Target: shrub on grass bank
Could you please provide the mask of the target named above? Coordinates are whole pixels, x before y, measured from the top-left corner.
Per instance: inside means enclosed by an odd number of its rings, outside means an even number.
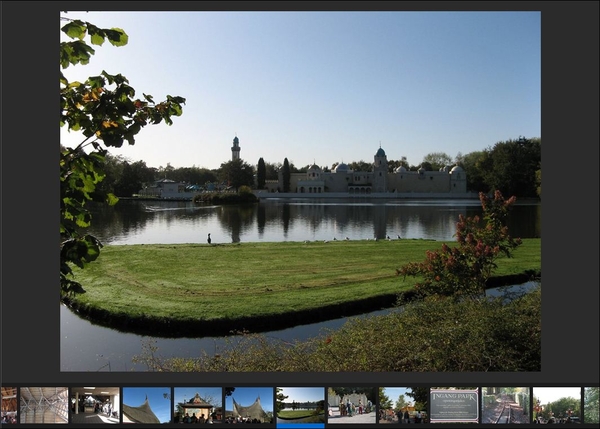
[[[517,372],[541,370],[541,284],[534,291],[508,302],[503,298],[456,301],[446,297],[433,297],[407,305],[398,311],[387,315],[350,320],[337,331],[325,331],[320,335],[306,341],[287,342],[270,338],[259,334],[247,334],[229,342],[219,355],[214,356],[206,354],[193,359],[183,358],[161,358],[156,347],[148,343],[142,355],[135,358],[136,362],[145,363],[150,371],[199,372],[233,371],[244,372],[334,372],[338,371],[383,372],[481,372]]]
[[[251,191],[245,191],[241,189],[238,193],[225,193],[213,192],[198,194],[194,196],[193,201],[195,203],[208,203],[217,205],[220,204],[230,204],[253,203],[258,202],[258,198]]]

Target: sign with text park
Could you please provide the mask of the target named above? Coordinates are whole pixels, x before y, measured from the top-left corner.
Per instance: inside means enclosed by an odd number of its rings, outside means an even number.
[[[478,390],[462,390],[458,389],[454,390],[436,390],[432,389],[430,392],[430,423],[452,422],[477,423],[479,422]]]

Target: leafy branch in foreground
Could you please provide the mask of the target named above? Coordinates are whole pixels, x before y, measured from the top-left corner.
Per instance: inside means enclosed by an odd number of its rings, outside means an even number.
[[[499,257],[511,257],[513,250],[521,244],[521,238],[514,239],[509,235],[506,223],[510,207],[516,202],[516,196],[505,200],[500,191],[496,191],[493,200],[483,193],[479,194],[483,210],[484,227],[481,226],[479,216],[466,218],[460,214],[455,236],[457,240],[457,246],[450,246],[443,244],[441,250],[435,251],[427,251],[425,262],[407,264],[397,271],[399,275],[420,277],[415,286],[417,294],[422,297],[433,295],[440,296],[452,296],[458,299],[465,297],[478,298],[485,291],[486,283],[497,266],[496,262]]]
[[[97,185],[105,178],[105,161],[108,147],[121,147],[125,140],[131,145],[135,145],[135,137],[145,125],[164,122],[172,126],[172,117],[182,115],[182,106],[185,102],[185,98],[167,95],[166,100],[156,103],[151,95],[143,94],[142,98],[136,98],[136,91],[122,74],[112,75],[104,71],[98,76],[89,77],[85,82],[70,81],[60,72],[60,126],[83,135],[83,141],[75,148],[60,148],[60,248],[60,274],[61,294],[79,293],[84,291],[81,285],[72,279],[71,264],[82,268],[99,256],[102,245],[94,236],[81,232],[91,225],[91,215],[86,205],[90,200],[103,201],[110,205],[116,204],[118,200],[113,194],[101,192]],[[95,52],[93,45],[100,46],[107,40],[114,46],[126,46],[129,37],[121,28],[102,29],[88,22],[63,18],[67,23],[60,29],[72,40],[60,42],[60,63],[63,70],[72,65],[87,65]],[[85,41],[88,35],[91,45]]]

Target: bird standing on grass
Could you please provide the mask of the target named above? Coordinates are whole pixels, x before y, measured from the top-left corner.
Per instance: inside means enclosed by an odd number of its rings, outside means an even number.
[[[207,242],[209,244],[211,244],[211,235],[212,234],[208,233]]]

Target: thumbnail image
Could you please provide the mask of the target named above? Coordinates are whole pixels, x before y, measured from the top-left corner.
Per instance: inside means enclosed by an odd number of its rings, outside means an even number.
[[[429,421],[432,423],[479,423],[479,388],[473,387],[432,387],[430,390],[430,416]]]
[[[425,387],[380,387],[378,390],[379,412],[379,424],[385,424],[396,423],[394,424],[424,423],[428,422],[428,414],[429,388]]]
[[[378,389],[373,387],[329,387],[327,391],[328,414],[327,423],[332,424],[340,423],[345,424],[356,424],[367,423],[371,424],[376,423],[377,417],[375,404],[377,399]]]
[[[600,423],[600,419],[599,416],[600,412],[599,395],[599,386],[593,387],[584,387],[584,424],[596,424]]]
[[[122,419],[124,423],[159,424],[171,422],[171,387],[123,387]]]
[[[325,423],[325,395],[323,387],[277,387],[276,393],[277,424],[321,424]]]
[[[176,387],[174,390],[174,423],[192,424],[196,423],[200,424],[205,423],[209,424],[222,423],[223,419],[223,410],[222,403],[223,389],[220,387]]]
[[[526,424],[530,423],[531,410],[530,409],[530,388],[526,387],[482,387],[482,402],[481,423],[486,424]]]
[[[582,389],[579,387],[534,387],[532,392],[533,398],[533,409],[534,413],[532,417],[534,422],[540,424],[573,423],[581,423],[581,399]]]
[[[271,387],[224,387],[225,399],[225,423],[237,423],[274,424],[274,415],[273,411],[274,395],[274,389]]]
[[[2,386],[1,389],[2,404],[1,409],[1,424],[13,424],[17,423],[17,387],[8,387]]]
[[[102,424],[100,423],[116,424],[120,423],[120,387],[89,387],[71,387],[70,392],[70,399],[71,423],[76,424]]]
[[[68,401],[69,399],[67,387],[20,387],[20,404],[19,423],[24,424],[67,424],[69,416],[68,409]]]

